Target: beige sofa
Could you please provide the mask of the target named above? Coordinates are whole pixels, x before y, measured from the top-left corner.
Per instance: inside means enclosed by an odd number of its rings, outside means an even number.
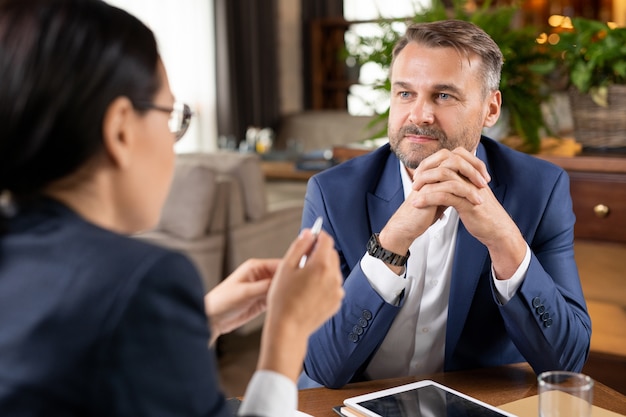
[[[229,274],[243,262],[250,258],[271,258],[282,257],[290,244],[299,232],[304,199],[298,199],[269,203],[268,188],[260,163],[260,157],[255,154],[241,154],[224,152],[215,154],[214,166],[222,173],[226,174],[233,179],[228,205],[226,236],[225,273]]]
[[[231,179],[221,176],[212,166],[210,160],[194,155],[181,154],[177,156],[175,171],[169,194],[164,205],[159,223],[153,230],[135,235],[136,238],[185,253],[194,263],[201,274],[206,292],[220,282],[224,275],[223,269],[225,253],[226,214],[228,210],[227,203],[231,185]]]

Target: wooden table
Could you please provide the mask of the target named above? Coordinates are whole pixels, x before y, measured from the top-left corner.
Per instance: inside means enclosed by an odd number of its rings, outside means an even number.
[[[494,406],[498,406],[537,394],[536,381],[536,376],[530,367],[525,363],[500,367],[475,370],[432,374],[419,377],[407,377],[372,381],[349,384],[342,389],[334,390],[323,388],[304,389],[299,392],[299,410],[317,417],[338,417],[332,410],[332,407],[343,403],[344,399],[350,397],[388,388],[424,379],[430,379],[450,387]],[[596,381],[594,391],[594,405],[615,412],[626,415],[626,396]]]

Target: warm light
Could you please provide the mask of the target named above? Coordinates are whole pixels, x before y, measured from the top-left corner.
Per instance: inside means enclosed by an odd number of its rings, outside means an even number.
[[[626,25],[626,0],[613,0],[613,18],[618,27]]]
[[[475,2],[476,1],[470,0],[466,2],[465,6],[465,10],[470,14],[476,11],[477,7],[477,6]]]
[[[551,15],[548,19],[548,24],[553,27],[559,27],[565,29],[572,29],[573,27],[571,20],[571,18],[566,16],[560,15]]]
[[[573,29],[573,25],[570,17],[564,17],[562,22],[561,24],[561,28],[566,29]]]
[[[544,44],[546,43],[548,39],[548,35],[546,33],[542,33],[537,37],[536,42],[539,44]]]
[[[554,33],[552,34],[550,34],[548,38],[548,43],[552,44],[550,45],[555,45],[559,43],[560,39],[560,37],[558,34]]]
[[[548,24],[553,27],[559,27],[563,21],[564,17],[565,16],[559,15],[551,15],[548,19]]]
[[[614,29],[618,27],[619,25],[615,22],[607,22],[607,26],[611,29]]]

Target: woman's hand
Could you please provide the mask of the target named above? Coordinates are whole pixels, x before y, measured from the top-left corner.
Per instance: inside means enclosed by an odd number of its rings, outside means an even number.
[[[309,336],[338,310],[344,295],[343,280],[339,265],[338,255],[334,248],[334,240],[322,230],[316,243],[308,228],[291,245],[273,278],[267,298],[268,308],[262,336],[258,368],[279,372],[295,381],[300,373],[306,350]],[[308,259],[303,268],[298,267],[303,254],[308,254]]]
[[[268,313],[264,326],[258,368],[272,370],[283,374],[295,381],[300,373],[309,336],[338,310],[344,294],[338,256],[334,248],[334,240],[323,231],[316,241],[308,228],[291,244],[283,259],[252,259],[245,262],[228,277],[205,296],[205,307],[211,326],[213,343],[219,335],[229,332],[257,316],[267,309]],[[309,255],[306,263],[301,269],[299,263],[304,254]]]
[[[211,344],[221,335],[231,331],[251,320],[266,310],[266,297],[272,279],[280,263],[280,259],[250,259],[243,263],[230,275],[223,281],[211,290],[205,297],[205,308],[211,327]]]

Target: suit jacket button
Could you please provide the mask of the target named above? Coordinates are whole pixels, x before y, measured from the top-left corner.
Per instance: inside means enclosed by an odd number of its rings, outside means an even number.
[[[359,318],[358,323],[359,326],[363,327],[363,328],[368,326],[368,321],[363,318]]]
[[[362,317],[368,321],[371,320],[372,316],[372,313],[368,310],[363,310],[362,313]]]
[[[357,334],[355,335],[360,335],[364,333],[363,327],[361,327],[357,325],[356,324],[353,328],[353,333]]]
[[[355,333],[350,333],[348,337],[350,338],[348,339],[354,343],[356,343],[359,339],[358,335],[354,334]]]
[[[532,303],[533,307],[537,308],[538,307],[541,305],[541,301],[539,297],[535,297],[534,299],[533,297]]]
[[[537,314],[541,315],[542,314],[545,312],[545,306],[541,305],[539,305],[536,309]]]
[[[550,319],[550,314],[547,312],[546,312],[541,315],[541,318],[544,322]]]
[[[548,328],[549,327],[552,325],[553,321],[551,318],[548,318],[548,319],[544,321],[544,327]]]

